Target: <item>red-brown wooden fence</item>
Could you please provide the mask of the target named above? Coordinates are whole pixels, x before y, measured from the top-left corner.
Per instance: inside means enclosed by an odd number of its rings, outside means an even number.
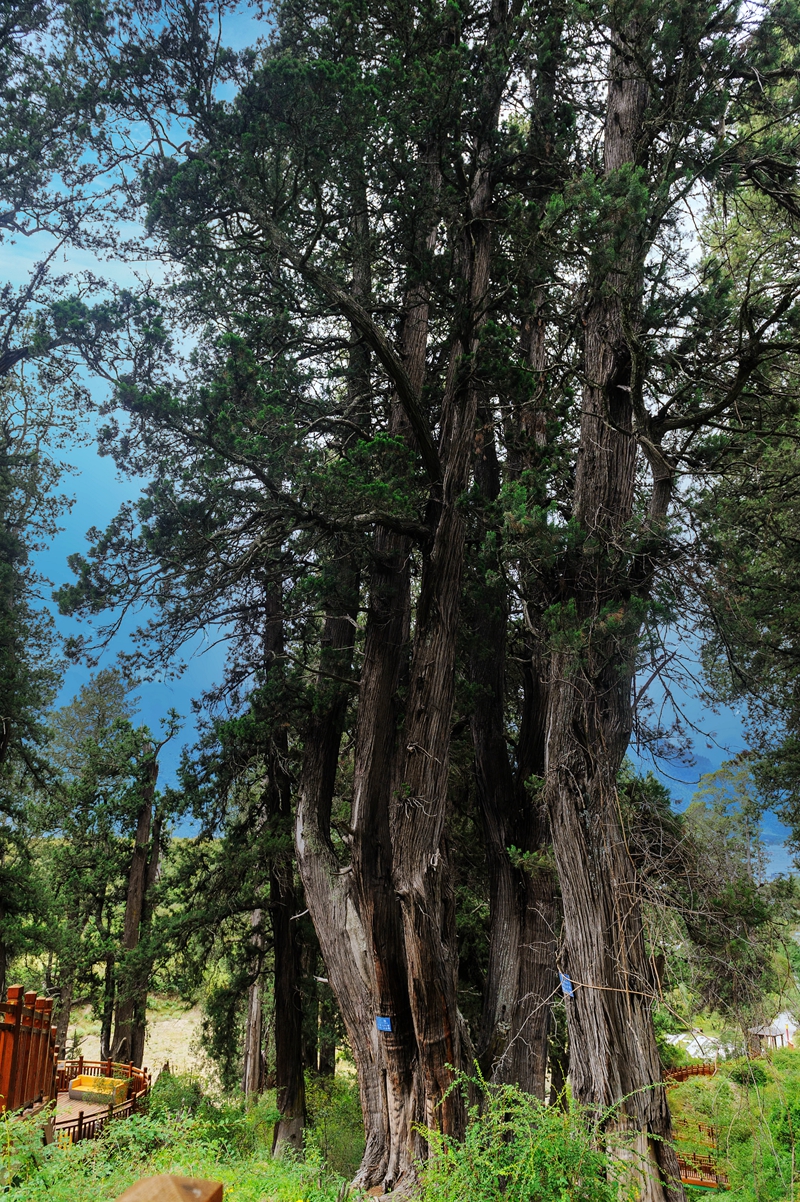
[[[702,1063],[676,1067],[665,1070],[663,1075],[666,1085],[681,1083],[693,1076],[712,1076],[716,1075],[717,1069],[716,1063],[703,1062]]]
[[[710,1188],[729,1189],[729,1181],[726,1175],[718,1170],[716,1161],[714,1157],[678,1152],[678,1163],[682,1183]]]
[[[6,1002],[0,1002],[0,1111],[25,1109],[39,1102],[45,1102],[55,1097],[57,1057],[56,1028],[51,1026],[52,1000],[38,996],[34,990],[23,994],[22,986],[8,987]]]

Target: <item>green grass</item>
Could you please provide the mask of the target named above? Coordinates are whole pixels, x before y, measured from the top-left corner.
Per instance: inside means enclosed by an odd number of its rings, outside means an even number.
[[[334,1081],[309,1083],[310,1123],[304,1158],[273,1161],[270,1150],[276,1113],[273,1096],[263,1096],[252,1106],[208,1099],[195,1078],[163,1075],[152,1090],[148,1113],[114,1123],[101,1139],[66,1148],[42,1147],[41,1120],[0,1119],[0,1192],[19,1202],[109,1202],[140,1178],[165,1172],[218,1180],[225,1185],[225,1202],[337,1202],[356,1169],[364,1146],[355,1080],[338,1076]],[[431,1134],[432,1156],[422,1173],[419,1202],[605,1202],[616,1202],[631,1190],[615,1173],[620,1163],[608,1157],[608,1143],[572,1105],[567,1113],[541,1104],[511,1087],[484,1087],[482,1104],[474,1108],[466,1140],[459,1145]],[[719,1166],[730,1178],[729,1202],[800,1202],[800,1051],[784,1050],[756,1062],[722,1063],[715,1078],[693,1078],[669,1090],[673,1114],[688,1125],[676,1124],[679,1149],[708,1155],[708,1139],[697,1131],[698,1121],[716,1128]]]
[[[303,1161],[286,1158],[276,1161],[270,1156],[275,1115],[274,1101],[266,1097],[253,1106],[213,1103],[203,1097],[197,1084],[187,1078],[171,1077],[154,1086],[149,1113],[114,1123],[100,1139],[65,1148],[41,1146],[41,1122],[4,1119],[1,1126],[0,1189],[18,1202],[108,1202],[141,1178],[164,1173],[211,1179],[223,1182],[225,1202],[336,1202],[345,1179],[326,1165],[311,1128]]]
[[[431,1156],[422,1170],[422,1191],[420,1202],[632,1202],[640,1195],[635,1181],[623,1173],[621,1162],[609,1153],[612,1141],[607,1135],[600,1136],[590,1119],[571,1103],[567,1109],[545,1105],[513,1085],[488,1085],[481,1079],[460,1076],[459,1085],[467,1099],[471,1091],[479,1090],[480,1102],[469,1107],[470,1120],[464,1142],[455,1142],[434,1132],[428,1132]]]

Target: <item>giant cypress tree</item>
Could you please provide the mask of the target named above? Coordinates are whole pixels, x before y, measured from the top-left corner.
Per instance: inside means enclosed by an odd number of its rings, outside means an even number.
[[[211,35],[202,15],[178,7],[155,56],[159,103],[171,94],[192,131],[187,144],[153,163],[145,182],[152,231],[183,276],[172,301],[184,322],[206,326],[205,344],[184,384],[132,379],[120,395],[132,421],[115,449],[135,469],[160,467],[137,517],[125,513],[78,568],[73,607],[132,602],[158,576],[163,618],[152,633],[162,655],[209,621],[230,621],[245,663],[275,570],[284,584],[285,649],[315,693],[291,735],[297,751],[297,855],[306,895],[358,1064],[368,1142],[359,1182],[396,1184],[412,1173],[419,1120],[459,1135],[465,1118],[451,1076],[473,1053],[458,1007],[453,892],[447,837],[450,743],[462,704],[471,726],[492,877],[493,947],[479,1050],[491,1072],[520,1078],[525,1042],[533,1049],[527,1087],[543,1091],[546,1001],[554,980],[554,872],[543,845],[551,839],[564,914],[559,968],[573,983],[566,1001],[574,1095],[627,1135],[646,1166],[646,1196],[680,1195],[650,1011],[652,998],[635,874],[617,796],[617,775],[632,729],[632,687],[643,631],[670,594],[665,569],[684,549],[670,522],[685,495],[676,482],[707,459],[709,432],[769,437],[784,405],[777,378],[796,352],[794,278],[778,275],[731,291],[713,242],[684,219],[717,196],[792,193],[797,149],[779,119],[794,104],[793,9],[655,0],[576,6],[554,0],[530,15],[510,6],[279,6],[271,46],[238,62],[242,88],[230,106],[213,99]],[[343,838],[331,818],[335,800],[349,809]]]

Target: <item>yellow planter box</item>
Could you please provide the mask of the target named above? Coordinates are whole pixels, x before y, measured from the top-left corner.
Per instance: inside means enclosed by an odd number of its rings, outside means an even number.
[[[126,1100],[129,1083],[128,1079],[119,1079],[86,1075],[79,1075],[70,1082],[69,1089],[69,1096],[71,1100],[118,1105]]]

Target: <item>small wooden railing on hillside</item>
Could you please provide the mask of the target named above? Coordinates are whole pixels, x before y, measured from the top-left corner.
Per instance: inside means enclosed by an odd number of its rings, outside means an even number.
[[[712,1076],[716,1075],[717,1067],[715,1063],[702,1063],[685,1066],[680,1066],[668,1069],[664,1071],[664,1079],[666,1084],[677,1084],[685,1081],[691,1077],[696,1076]]]
[[[707,1188],[727,1189],[730,1185],[727,1176],[718,1170],[716,1159],[712,1156],[705,1156],[688,1153],[678,1153],[678,1160],[682,1184],[700,1186]]]
[[[56,1028],[51,1025],[52,999],[37,996],[35,991],[23,992],[23,986],[10,986],[7,991],[7,1001],[0,1001],[0,1112],[28,1109],[54,1099],[57,1058]]]
[[[58,1144],[76,1143],[83,1140],[96,1139],[111,1121],[127,1118],[141,1109],[150,1088],[151,1081],[148,1069],[135,1066],[132,1062],[122,1063],[109,1060],[91,1061],[81,1058],[60,1062],[57,1069],[56,1080],[58,1092],[67,1091],[72,1080],[80,1076],[89,1076],[130,1080],[127,1099],[116,1105],[110,1104],[104,1109],[99,1109],[86,1117],[84,1110],[79,1111],[77,1118],[59,1120],[52,1124],[53,1137]]]
[[[709,1154],[700,1154],[679,1151],[677,1155],[681,1181],[685,1185],[689,1185],[710,1189],[729,1189],[728,1177],[717,1168],[717,1135],[713,1126],[699,1122],[695,1123],[679,1118],[674,1121],[674,1128],[695,1132],[710,1144]],[[665,1071],[664,1076],[666,1085],[676,1085],[693,1077],[717,1075],[717,1064],[702,1063],[674,1068]]]

